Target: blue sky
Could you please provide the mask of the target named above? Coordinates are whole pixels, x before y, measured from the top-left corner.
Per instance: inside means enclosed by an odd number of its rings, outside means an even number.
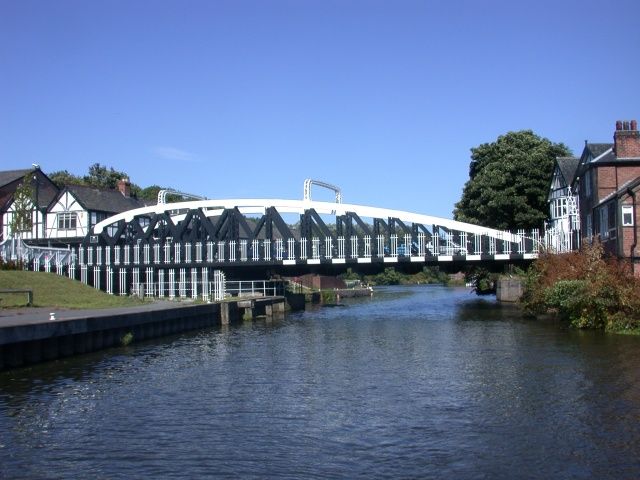
[[[340,1],[322,0],[138,1],[0,0],[0,170],[19,169],[38,162],[46,173],[64,169],[82,176],[96,162],[124,171],[141,187],[157,184],[216,198],[243,197],[301,198],[304,178],[314,178],[341,186],[345,202],[408,210],[450,218],[468,175],[470,149],[512,130],[529,129],[556,142],[564,142],[578,155],[585,141],[610,142],[616,119],[640,119],[638,46],[640,42],[640,4],[637,0],[605,1]],[[314,189],[314,199],[331,200],[331,193]]]

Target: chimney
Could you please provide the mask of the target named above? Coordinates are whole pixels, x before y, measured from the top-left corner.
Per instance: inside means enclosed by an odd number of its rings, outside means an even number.
[[[616,130],[614,134],[614,151],[617,158],[640,158],[640,132],[638,131],[636,119],[629,121],[616,121]]]
[[[121,178],[117,183],[117,187],[120,192],[123,196],[128,197],[132,196],[131,195],[131,186],[130,182],[128,178]]]

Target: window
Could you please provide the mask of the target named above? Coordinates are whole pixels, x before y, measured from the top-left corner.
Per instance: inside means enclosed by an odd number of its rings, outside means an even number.
[[[610,202],[607,207],[608,211],[608,234],[609,238],[616,238],[617,234],[617,207],[616,202]]]
[[[608,228],[609,224],[608,219],[608,208],[599,208],[599,220],[600,218],[599,227],[599,232],[602,238],[608,238]]]
[[[622,208],[622,225],[625,226],[633,226],[634,224],[633,211],[633,206],[631,205],[623,205]]]
[[[554,219],[565,218],[568,214],[568,203],[566,197],[562,197],[552,201],[551,206],[551,218]]]
[[[90,213],[90,226],[91,228],[97,224],[98,223],[107,218],[108,216],[106,213],[102,212],[95,212],[95,211]]]
[[[76,213],[61,213],[57,215],[58,230],[75,230],[77,227],[77,217]]]
[[[585,184],[585,193],[586,197],[590,197],[591,196],[592,184],[591,186],[592,180],[592,170],[587,170],[587,171],[584,178]]]
[[[586,231],[587,237],[590,241],[591,240],[593,236],[592,223],[592,215],[590,212],[586,217]]]

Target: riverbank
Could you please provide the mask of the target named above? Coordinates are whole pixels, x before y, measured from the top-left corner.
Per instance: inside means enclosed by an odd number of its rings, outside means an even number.
[[[640,280],[634,276],[628,263],[606,255],[600,243],[596,242],[591,245],[585,244],[580,251],[562,254],[543,254],[532,265],[525,279],[525,286],[523,296],[523,304],[526,310],[533,314],[552,312],[575,328],[602,330],[610,332],[636,335],[640,333]]]
[[[136,297],[110,295],[80,282],[52,273],[17,270],[0,270],[0,290],[30,289],[33,293],[33,307],[38,307],[72,309],[91,309],[133,307],[147,304],[150,302]],[[0,293],[0,312],[7,308],[18,308],[27,306],[27,295],[20,293]]]
[[[161,301],[136,306],[104,309],[70,310],[55,310],[48,308],[0,309],[0,370],[18,367],[127,344],[153,338],[212,326],[225,325],[262,316],[269,318],[285,314],[285,297],[260,297],[241,299],[219,303],[198,304],[194,303]]]

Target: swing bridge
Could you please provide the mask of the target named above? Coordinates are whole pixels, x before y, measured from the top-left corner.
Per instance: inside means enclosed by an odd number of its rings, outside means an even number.
[[[29,251],[21,257],[35,270],[55,271],[113,294],[125,295],[134,293],[160,297],[215,298],[227,279],[267,278],[274,275],[297,276],[307,273],[337,274],[349,268],[356,272],[373,273],[390,266],[409,272],[419,271],[425,266],[437,266],[448,271],[458,271],[466,265],[481,264],[488,268],[499,269],[505,264],[527,263],[536,258],[543,247],[539,231],[502,231],[419,213],[343,203],[339,188],[323,182],[306,180],[303,200],[269,199],[203,199],[153,205],[117,214],[95,225],[80,246],[69,249],[44,249]],[[315,201],[311,199],[311,183],[335,190],[336,202]],[[284,219],[297,219],[293,225]]]

